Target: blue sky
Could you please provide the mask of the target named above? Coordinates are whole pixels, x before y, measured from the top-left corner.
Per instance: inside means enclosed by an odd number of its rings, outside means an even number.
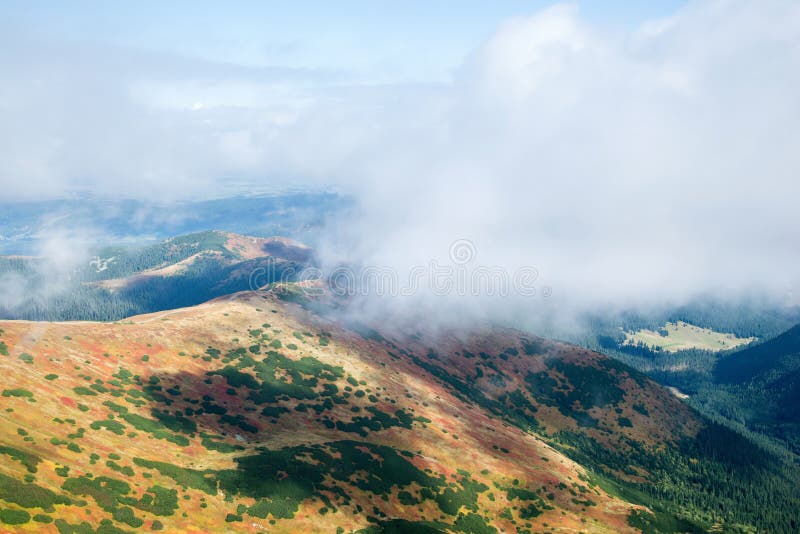
[[[174,53],[190,57],[251,66],[284,66],[336,72],[349,79],[367,82],[436,81],[447,79],[453,70],[505,20],[511,17],[529,15],[553,4],[547,1],[531,0],[512,0],[497,2],[476,0],[406,1],[317,1],[288,2],[245,1],[229,2],[176,1],[118,2],[87,1],[65,2],[4,1],[1,15],[7,29],[20,29],[46,39],[61,39],[127,46],[145,50]],[[577,2],[583,17],[600,27],[614,29],[635,27],[644,21],[672,14],[683,2],[672,0],[598,0]]]

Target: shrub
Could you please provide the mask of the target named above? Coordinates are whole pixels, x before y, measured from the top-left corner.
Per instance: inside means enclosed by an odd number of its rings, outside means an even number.
[[[633,424],[629,418],[621,416],[617,418],[618,425],[621,427],[633,427]]]
[[[0,446],[0,454],[5,454],[18,461],[24,465],[29,473],[37,473],[37,465],[41,462],[41,458],[31,453],[6,446]],[[22,435],[26,435],[27,431],[25,434],[19,433]],[[25,432],[22,428],[22,432]]]
[[[29,513],[23,510],[4,509],[0,509],[0,521],[6,524],[16,525],[28,523],[31,517]]]
[[[33,398],[33,393],[27,390],[20,388],[14,389],[7,389],[3,391],[2,396],[5,397],[18,397]]]
[[[143,523],[143,521],[135,516],[132,509],[128,507],[121,507],[113,511],[112,516],[115,520],[129,525],[132,527],[136,528],[140,527]]]
[[[125,426],[118,422],[113,420],[103,420],[101,421],[96,421],[91,423],[90,426],[93,430],[98,430],[101,428],[105,428],[110,431],[118,435],[124,435]]]
[[[13,478],[0,473],[0,499],[10,503],[14,503],[24,508],[29,508],[38,507],[48,511],[52,509],[55,504],[70,504],[70,500],[64,497],[58,495],[47,489],[34,484],[21,482]]]

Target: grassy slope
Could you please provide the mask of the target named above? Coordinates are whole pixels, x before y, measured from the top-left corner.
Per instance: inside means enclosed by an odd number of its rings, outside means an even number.
[[[748,408],[738,410],[736,419],[743,422],[750,428],[778,438],[788,444],[794,452],[800,454],[800,412],[797,407],[800,402],[800,324],[780,335],[763,343],[726,356],[716,363],[713,372],[715,391],[725,391],[730,397],[739,400],[738,404]]]
[[[751,347],[733,354],[719,361],[714,368],[714,378],[720,383],[744,383],[760,375],[765,375],[791,365],[790,360],[800,354],[800,324],[780,335],[759,345]]]
[[[674,353],[682,350],[695,349],[706,350],[714,352],[728,350],[751,343],[756,338],[740,338],[733,334],[717,332],[713,330],[692,325],[684,322],[667,322],[664,327],[667,335],[663,336],[658,332],[646,329],[642,329],[631,333],[626,332],[624,344],[629,345],[635,345],[641,343],[648,347]]]
[[[338,525],[348,531],[399,518],[415,522],[427,520],[466,532],[545,530],[545,523],[567,529],[615,532],[626,531],[631,506],[588,484],[586,471],[538,438],[504,422],[422,371],[412,359],[394,354],[385,344],[283,303],[251,296],[244,300],[224,299],[191,309],[139,317],[118,324],[2,323],[6,355],[0,358],[7,396],[0,397],[0,441],[8,458],[0,467],[3,509],[22,511],[41,520],[56,519],[62,529],[66,524],[149,529],[158,520],[169,532],[218,530],[335,531]],[[15,528],[56,532],[56,524],[31,520]],[[36,499],[20,499],[14,485],[25,484],[27,493],[38,492]],[[8,521],[20,521],[25,515],[6,512]]]
[[[9,458],[0,471],[18,480],[30,474],[38,485],[71,499],[73,504],[54,504],[52,511],[29,509],[74,524],[84,521],[96,526],[104,519],[121,528],[161,521],[170,532],[215,529],[297,531],[348,531],[401,519],[464,532],[576,530],[621,532],[629,529],[630,501],[649,505],[658,513],[635,512],[633,523],[641,528],[674,531],[702,530],[716,526],[731,531],[748,522],[774,532],[788,531],[798,492],[776,461],[734,434],[710,424],[643,375],[590,351],[526,336],[511,330],[490,329],[464,334],[421,331],[398,334],[312,312],[284,299],[249,294],[183,310],[139,317],[119,324],[69,324],[9,322],[0,325],[7,354],[0,361],[10,391],[2,401],[2,443]],[[88,472],[128,483],[129,488],[103,480],[99,489],[83,476]],[[19,451],[30,453],[37,472],[31,473]],[[160,503],[159,516],[149,499]]]

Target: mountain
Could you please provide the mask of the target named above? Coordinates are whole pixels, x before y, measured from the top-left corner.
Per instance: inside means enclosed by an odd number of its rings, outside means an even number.
[[[800,323],[782,334],[766,342],[737,352],[717,362],[714,371],[714,378],[721,383],[743,383],[758,377],[765,378],[769,375],[782,370],[794,370],[797,366],[800,355]]]
[[[800,494],[796,467],[704,418],[642,374],[600,354],[510,330],[485,326],[468,331],[394,328],[375,319],[353,319],[345,311],[306,296],[297,285],[278,285],[268,292],[247,292],[223,297],[198,306],[130,318],[117,323],[0,322],[0,365],[4,378],[0,426],[0,519],[6,527],[65,532],[114,532],[139,528],[170,531],[387,532],[705,531],[709,529],[795,531]]]
[[[714,368],[714,378],[719,387],[724,388],[730,396],[738,400],[739,409],[728,415],[756,431],[771,435],[787,443],[795,453],[800,454],[800,359],[800,325],[797,325],[782,334],[768,341],[732,354],[718,361]]]
[[[283,237],[258,238],[219,231],[207,231],[168,239],[159,243],[142,247],[104,247],[96,250],[91,258],[75,268],[60,280],[54,280],[52,259],[29,257],[0,257],[0,288],[5,275],[13,286],[26,286],[16,302],[6,303],[0,297],[0,316],[7,318],[41,320],[116,320],[132,315],[194,305],[222,295],[258,287],[280,280],[290,281],[314,260],[312,251],[304,245]],[[41,290],[53,286],[53,291]]]
[[[139,249],[101,249],[89,263],[90,267],[82,277],[97,280],[88,284],[107,289],[113,293],[128,290],[141,290],[150,284],[175,288],[175,278],[182,278],[195,287],[200,286],[198,278],[212,285],[212,291],[221,294],[235,292],[234,288],[243,289],[241,281],[246,279],[247,283],[261,283],[265,280],[251,280],[252,273],[264,271],[264,275],[274,274],[277,279],[287,266],[304,265],[311,261],[313,254],[309,248],[304,245],[282,237],[259,238],[218,231],[210,231],[170,239],[158,244]],[[200,292],[194,299],[209,300]],[[266,267],[271,267],[273,272],[267,274]],[[168,283],[158,283],[167,279]]]

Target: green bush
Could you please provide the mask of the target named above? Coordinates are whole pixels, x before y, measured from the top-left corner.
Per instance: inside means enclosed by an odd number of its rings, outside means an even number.
[[[5,397],[16,397],[33,398],[33,393],[27,390],[20,388],[14,389],[7,389],[3,391],[2,396]]]
[[[116,421],[112,420],[102,420],[100,421],[95,421],[90,424],[90,428],[94,430],[98,430],[101,428],[105,428],[115,434],[119,435],[123,435],[126,427],[120,423]]]
[[[41,458],[31,453],[14,448],[0,445],[0,454],[4,454],[21,463],[24,465],[29,473],[37,473],[37,465],[41,462]],[[26,433],[20,435],[26,435]]]
[[[633,427],[633,424],[629,418],[621,416],[617,418],[618,425],[623,428],[628,427]]]
[[[13,478],[0,473],[0,499],[10,503],[16,504],[24,508],[31,508],[38,507],[48,511],[52,510],[54,505],[59,504],[70,504],[71,502],[68,498],[58,495],[47,489],[34,484],[21,482]]]
[[[204,437],[201,442],[202,446],[209,450],[220,452],[228,454],[244,449],[244,447],[240,445],[232,445],[225,442],[219,441],[215,441],[211,439]]]
[[[132,527],[137,528],[141,526],[143,522],[140,518],[136,517],[132,509],[128,507],[121,507],[116,509],[112,513],[112,517],[117,521],[127,524]]]
[[[28,523],[30,521],[31,517],[29,513],[23,510],[5,509],[0,509],[0,521],[6,524],[16,525]]]

